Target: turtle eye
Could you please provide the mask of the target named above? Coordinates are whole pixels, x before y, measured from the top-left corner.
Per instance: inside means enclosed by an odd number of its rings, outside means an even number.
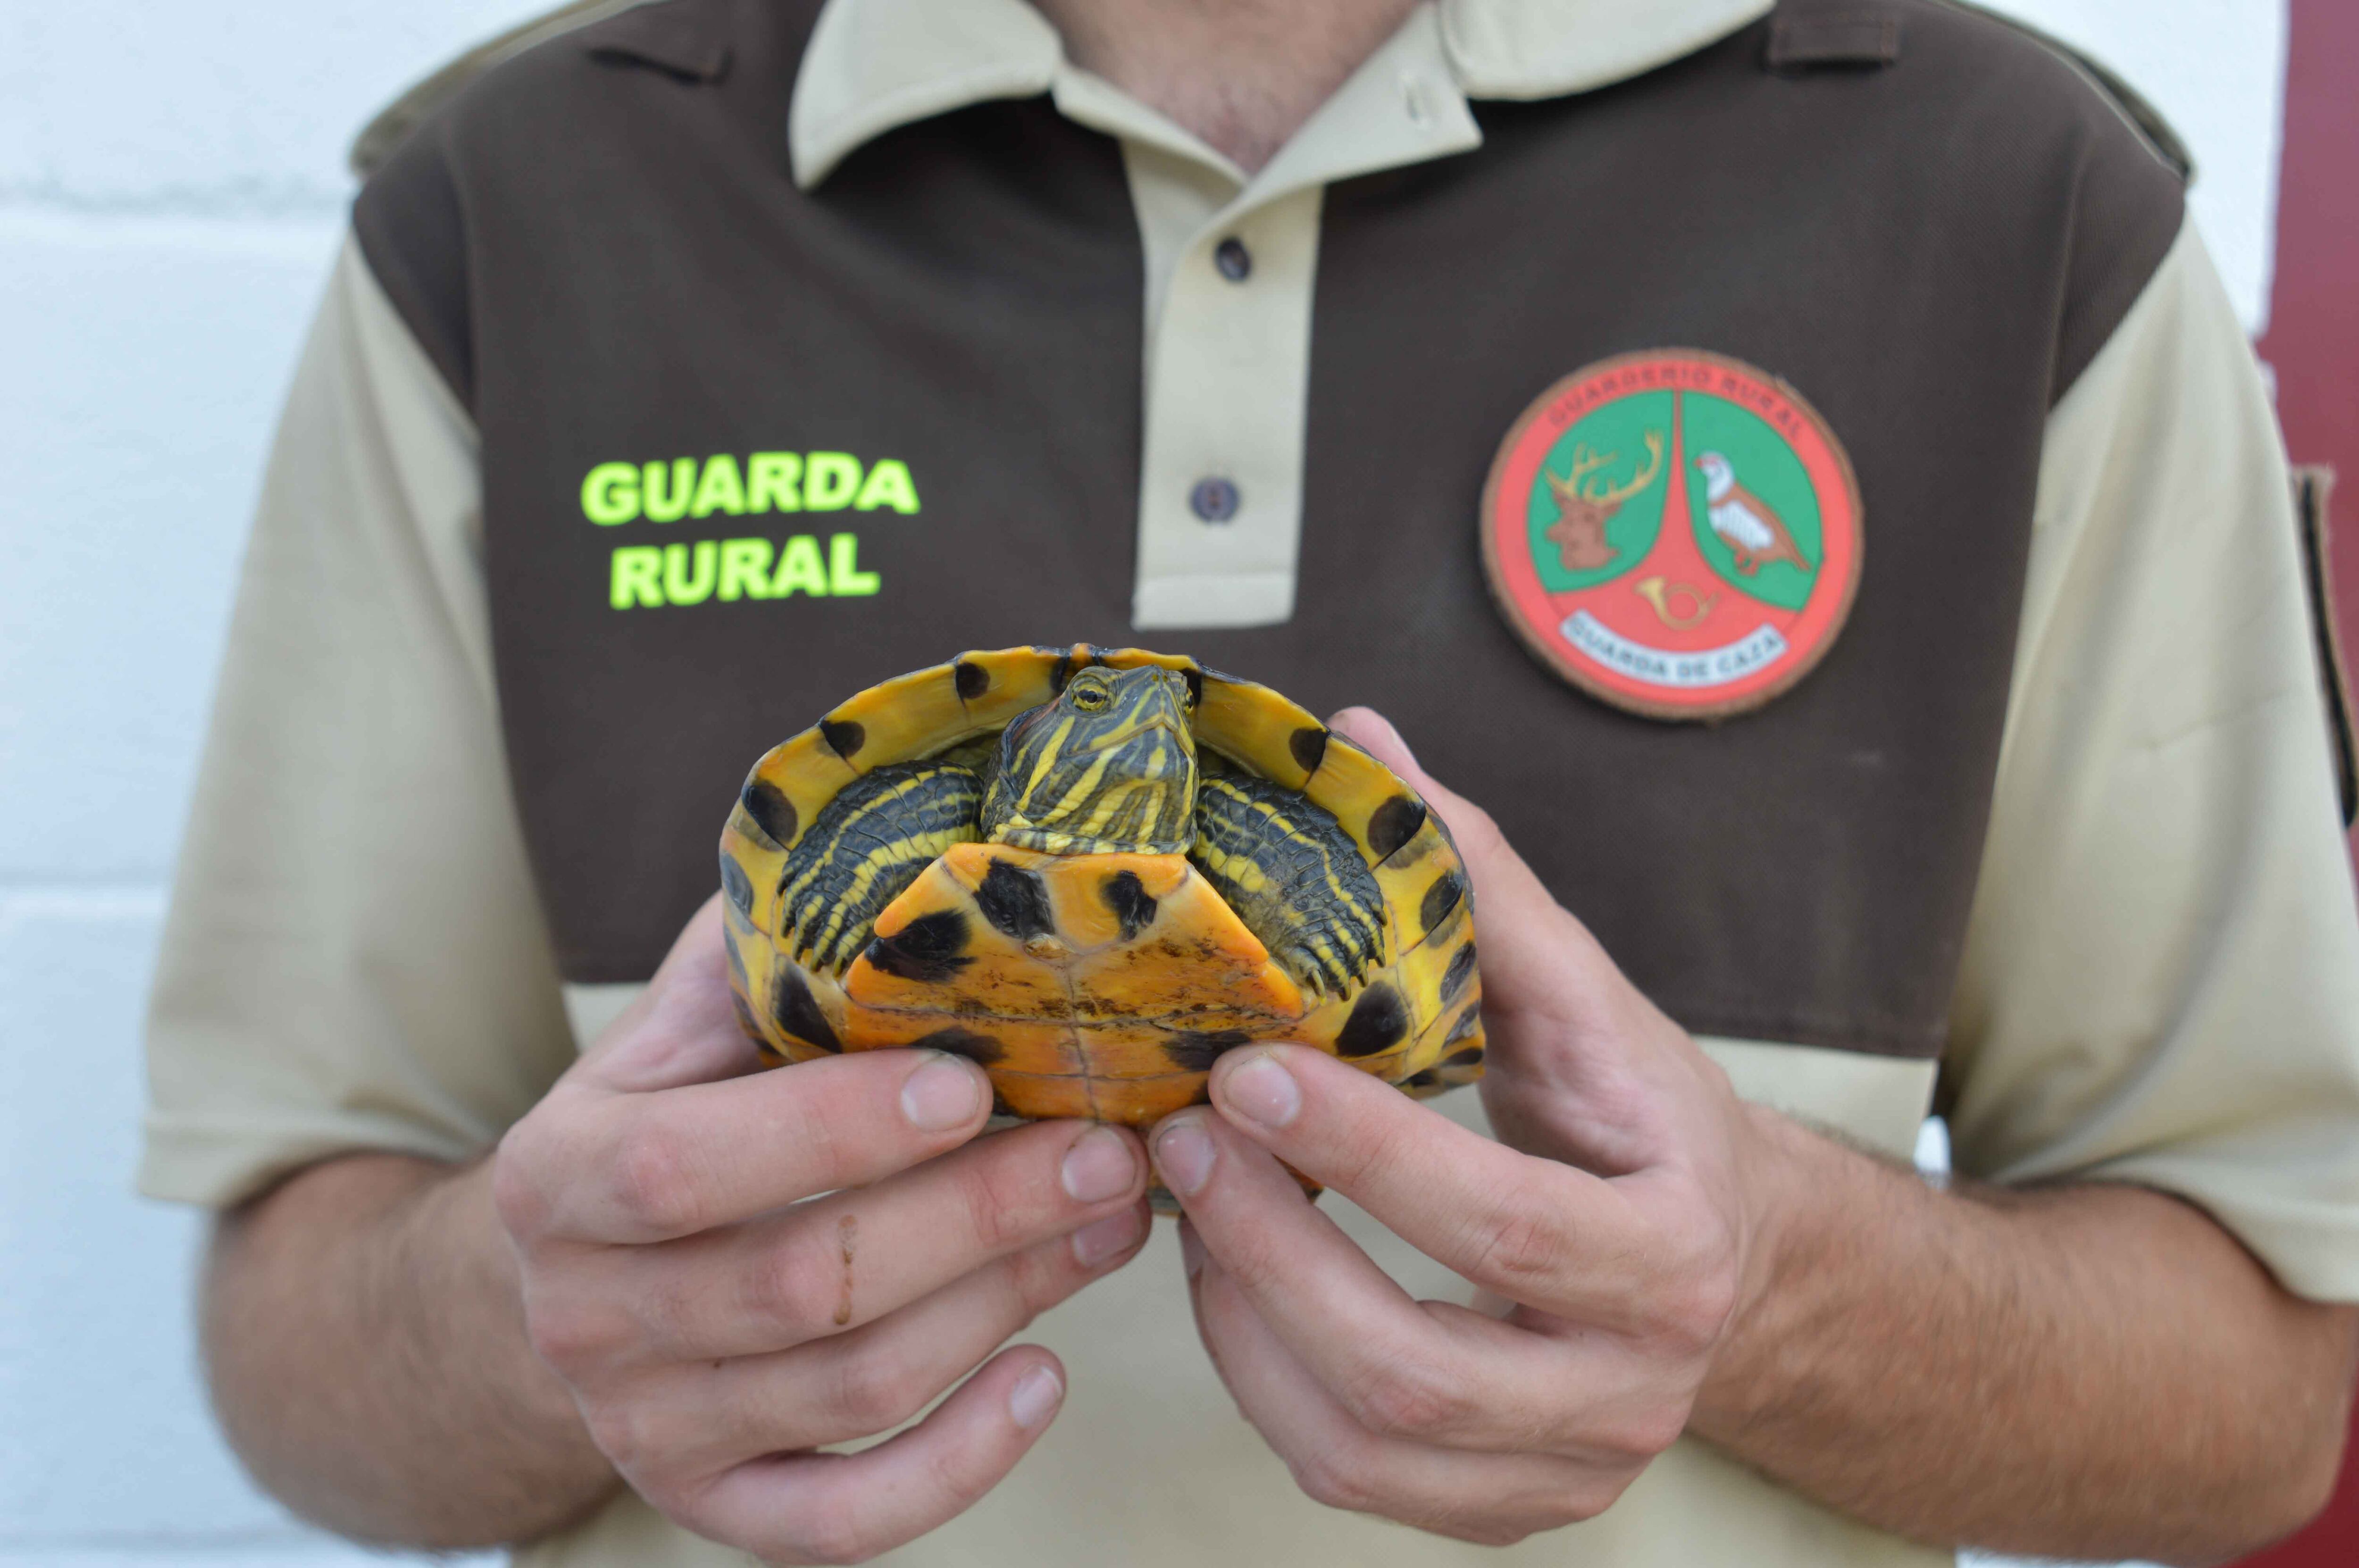
[[[1102,711],[1110,706],[1112,699],[1111,690],[1103,681],[1084,677],[1074,682],[1070,689],[1069,694],[1075,708],[1083,712]]]

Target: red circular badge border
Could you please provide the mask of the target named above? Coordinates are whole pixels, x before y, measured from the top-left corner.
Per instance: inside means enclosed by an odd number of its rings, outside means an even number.
[[[1479,529],[1486,583],[1503,617],[1527,649],[1560,677],[1609,705],[1649,718],[1670,720],[1713,720],[1753,711],[1788,691],[1814,668],[1841,634],[1856,595],[1864,559],[1864,505],[1849,455],[1818,410],[1788,382],[1741,360],[1701,349],[1666,348],[1626,352],[1592,362],[1556,381],[1519,415],[1497,450],[1484,488]],[[1565,654],[1517,600],[1524,593],[1545,604],[1546,595],[1526,546],[1521,560],[1511,564],[1501,557],[1500,532],[1509,528],[1519,544],[1528,537],[1528,492],[1545,454],[1518,461],[1527,433],[1550,408],[1592,381],[1629,366],[1667,362],[1700,362],[1743,377],[1788,403],[1799,413],[1820,449],[1815,455],[1788,441],[1819,492],[1824,566],[1846,567],[1838,594],[1810,596],[1790,638],[1799,654],[1767,670],[1712,688],[1714,699],[1695,703],[1667,701],[1652,694],[1660,688],[1620,681],[1600,666]],[[1828,526],[1827,490],[1837,479],[1851,526],[1842,531]],[[1511,470],[1530,469],[1507,493],[1525,503],[1512,519],[1502,519],[1498,508]]]

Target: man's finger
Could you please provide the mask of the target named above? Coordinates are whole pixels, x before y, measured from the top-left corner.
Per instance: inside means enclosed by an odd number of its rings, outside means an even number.
[[[1146,1163],[1136,1135],[1123,1129],[1065,1121],[1028,1125],[984,1139],[871,1186],[832,1194],[749,1223],[653,1247],[613,1249],[581,1260],[580,1267],[616,1271],[601,1295],[631,1317],[603,1325],[603,1334],[638,1360],[709,1359],[771,1352],[871,1323],[977,1269],[1132,1207],[1145,1193]]]
[[[1070,1237],[1058,1237],[995,1262],[859,1328],[771,1355],[690,1363],[667,1370],[638,1398],[628,1430],[635,1446],[690,1474],[716,1473],[757,1455],[853,1441],[890,1430],[915,1416],[1039,1314],[1135,1259],[1147,1237],[1150,1217],[1143,1201]],[[633,1455],[614,1454],[627,1472]]]
[[[1390,722],[1370,708],[1353,707],[1334,715],[1330,726],[1358,743],[1416,788],[1446,824],[1472,880],[1485,1014],[1527,1011],[1565,1013],[1569,1003],[1619,974],[1582,925],[1562,907],[1484,811],[1425,773]]]
[[[1228,1053],[1213,1067],[1210,1088],[1215,1110],[1238,1132],[1313,1178],[1344,1194],[1419,1250],[1476,1284],[1518,1303],[1614,1328],[1640,1325],[1658,1239],[1654,1227],[1616,1184],[1571,1166],[1522,1154],[1461,1127],[1357,1069],[1307,1046],[1276,1045]]]
[[[1546,1454],[1474,1452],[1372,1433],[1353,1417],[1288,1347],[1216,1259],[1208,1259],[1194,1282],[1197,1318],[1206,1346],[1241,1410],[1313,1499],[1484,1544],[1503,1544],[1602,1509],[1619,1487],[1578,1462]]]
[[[863,1562],[936,1529],[970,1508],[1004,1477],[1052,1421],[1065,1391],[1058,1358],[1038,1346],[1012,1347],[989,1362],[920,1423],[886,1442],[854,1454],[810,1454],[764,1458],[741,1465],[668,1510],[690,1529],[777,1563],[830,1564]]]
[[[1528,1427],[1516,1417],[1521,1394],[1547,1379],[1549,1347],[1538,1336],[1466,1313],[1440,1319],[1413,1299],[1312,1204],[1278,1163],[1212,1113],[1183,1110],[1158,1126],[1151,1147],[1167,1185],[1179,1198],[1208,1259],[1217,1260],[1287,1346],[1364,1425],[1386,1430],[1414,1409],[1429,1440],[1506,1446]]]
[[[1534,904],[1559,910],[1555,900],[1481,808],[1427,773],[1393,724],[1379,712],[1363,706],[1342,709],[1330,719],[1331,727],[1357,743],[1413,786],[1441,815],[1477,882],[1478,896],[1505,900],[1516,906]]]
[[[579,1106],[560,1132],[547,1132],[532,1163],[548,1203],[542,1234],[611,1244],[643,1244],[684,1237],[744,1219],[821,1193],[875,1182],[962,1144],[980,1130],[990,1114],[990,1090],[982,1070],[962,1057],[928,1051],[891,1050],[832,1056],[718,1083],[692,1085],[648,1094],[615,1095]]]

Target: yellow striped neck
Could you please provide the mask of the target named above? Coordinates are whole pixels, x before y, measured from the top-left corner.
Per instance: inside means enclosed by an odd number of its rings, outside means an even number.
[[[1059,854],[1184,852],[1193,841],[1197,769],[1185,683],[1173,672],[1149,666],[1125,671],[1093,667],[1075,676],[1056,700],[1018,718],[1003,737],[995,773],[985,798],[982,826],[985,840]]]

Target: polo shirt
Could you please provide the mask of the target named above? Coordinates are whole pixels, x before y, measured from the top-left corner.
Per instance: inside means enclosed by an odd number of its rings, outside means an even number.
[[[1960,1171],[1994,1182],[2134,1181],[2201,1206],[2299,1294],[2359,1301],[2359,946],[2280,445],[2251,352],[2149,138],[2072,63],[1995,22],[1930,2],[1462,0],[1422,7],[1254,175],[1063,56],[1054,31],[1018,0],[674,0],[582,8],[408,126],[364,189],[291,392],[259,507],[153,997],[144,1191],[226,1207],[310,1162],[361,1150],[479,1158],[629,1000],[712,878],[712,847],[745,766],[863,684],[993,642],[1130,642],[1192,653],[1325,707],[1360,699],[1396,713],[1430,766],[1494,811],[1552,886],[1751,1098],[1900,1160],[1938,1102]],[[1857,464],[1866,546],[1855,611],[1821,666],[1760,711],[1712,725],[1661,723],[1574,691],[1524,654],[1484,590],[1473,520],[1493,449],[1552,378],[1615,353],[1677,344],[1740,356],[1801,388]],[[1196,1345],[1168,1227],[1137,1261],[1034,1325],[1070,1368],[1061,1417],[1000,1489],[895,1563],[1451,1561],[1477,1550],[1310,1505],[1235,1412]],[[1886,1563],[1940,1561],[1682,1441],[1600,1519],[1510,1549],[1511,1562]],[[734,1561],[625,1495],[523,1559],[581,1563]],[[1333,1196],[1346,1227],[1421,1295],[1465,1288]],[[1482,1128],[1473,1095],[1434,1103]]]

